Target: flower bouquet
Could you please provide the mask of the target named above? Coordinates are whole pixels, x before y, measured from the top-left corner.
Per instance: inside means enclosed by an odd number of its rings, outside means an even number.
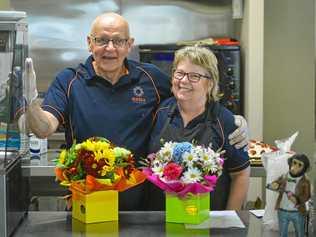
[[[209,147],[198,146],[188,142],[166,142],[163,146],[157,153],[150,154],[147,158],[147,167],[143,169],[147,179],[166,192],[166,222],[189,223],[197,224],[209,217],[209,208],[210,206],[209,193],[214,190],[218,178],[221,174],[224,161],[221,157],[222,152],[216,152]]]
[[[105,138],[97,137],[92,137],[81,143],[77,144],[73,144],[69,150],[63,150],[60,154],[56,162],[55,172],[57,180],[61,182],[61,185],[69,186],[72,193],[72,214],[74,218],[86,223],[100,222],[118,219],[118,191],[123,191],[143,182],[145,178],[144,174],[135,168],[133,154],[128,150],[120,147],[116,147]]]

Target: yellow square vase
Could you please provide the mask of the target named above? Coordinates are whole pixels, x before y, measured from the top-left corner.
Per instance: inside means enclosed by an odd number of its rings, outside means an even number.
[[[109,221],[114,221],[118,220],[118,191],[111,190],[105,191],[97,191],[87,194],[75,189],[72,189],[72,217],[84,223],[95,223]]]
[[[83,237],[81,236],[90,237],[94,237],[98,236],[107,237],[119,237],[118,225],[118,221],[110,221],[98,223],[91,223],[87,224],[77,220],[77,219],[72,218],[72,237]]]

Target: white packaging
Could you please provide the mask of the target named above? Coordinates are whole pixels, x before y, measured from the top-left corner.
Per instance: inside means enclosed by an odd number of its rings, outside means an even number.
[[[261,157],[263,165],[266,171],[266,184],[268,184],[275,180],[283,174],[287,173],[289,169],[288,164],[288,159],[295,154],[291,151],[291,147],[295,140],[299,132],[295,132],[291,137],[284,139],[275,141],[278,150],[270,153],[263,153]],[[277,231],[279,230],[277,212],[275,209],[275,205],[279,194],[268,189],[266,191],[266,201],[265,210],[263,218],[263,228]],[[290,224],[289,232],[294,231]]]

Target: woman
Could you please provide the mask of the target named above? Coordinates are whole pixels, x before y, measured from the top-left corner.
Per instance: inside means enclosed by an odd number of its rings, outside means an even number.
[[[194,141],[198,144],[207,146],[211,144],[214,150],[220,149],[225,150],[225,159],[223,173],[218,181],[215,191],[211,193],[211,210],[223,210],[227,209],[240,210],[248,192],[250,170],[249,165],[249,158],[247,152],[243,149],[237,149],[229,144],[228,139],[228,135],[236,129],[234,122],[233,114],[218,103],[219,97],[218,87],[219,75],[217,65],[217,60],[214,54],[206,48],[198,46],[191,46],[180,49],[176,52],[173,64],[172,83],[172,90],[174,97],[166,100],[160,106],[157,113],[157,120],[151,136],[150,147],[150,152],[155,152],[159,150],[161,145],[161,141],[165,142],[170,141]],[[163,209],[163,194],[153,187],[150,193],[150,201],[155,205],[162,202],[161,206],[153,209]]]

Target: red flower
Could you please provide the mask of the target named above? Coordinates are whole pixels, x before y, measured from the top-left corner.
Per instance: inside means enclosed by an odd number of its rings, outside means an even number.
[[[170,162],[164,168],[163,173],[164,177],[168,180],[177,180],[180,176],[182,172],[182,167],[176,163]]]

